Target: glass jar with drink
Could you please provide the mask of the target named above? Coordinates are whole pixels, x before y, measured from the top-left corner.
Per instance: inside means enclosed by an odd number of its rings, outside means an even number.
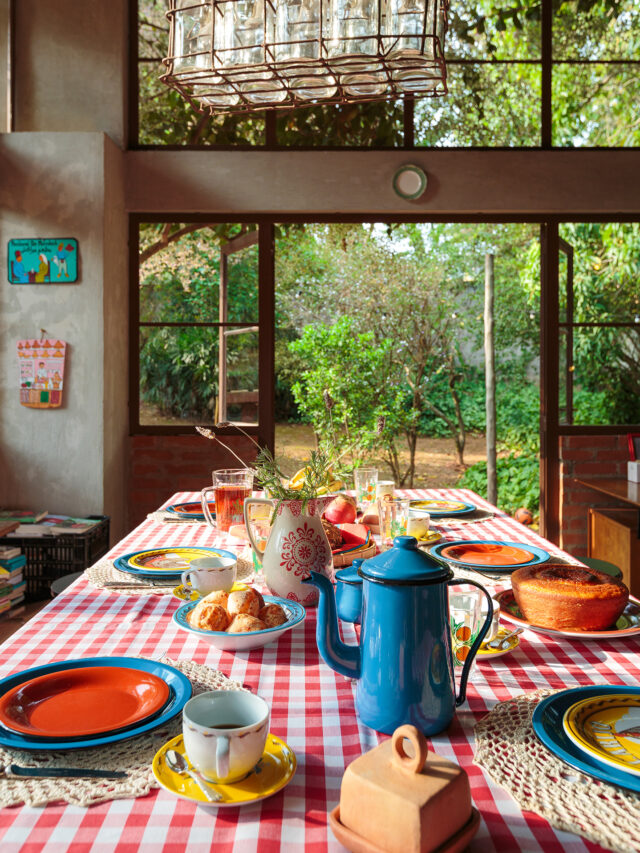
[[[201,499],[203,512],[208,523],[221,532],[228,532],[231,526],[237,524],[243,524],[244,520],[243,508],[245,499],[252,495],[254,472],[250,469],[243,469],[223,469],[212,472],[213,485],[205,487],[201,492]],[[208,505],[208,496],[211,491],[215,491],[216,518],[212,517]]]

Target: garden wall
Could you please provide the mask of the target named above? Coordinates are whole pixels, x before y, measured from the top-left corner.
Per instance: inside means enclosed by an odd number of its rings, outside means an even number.
[[[148,513],[155,510],[177,491],[200,491],[203,487],[212,483],[211,472],[215,469],[241,467],[237,459],[217,443],[196,434],[192,436],[158,435],[138,435],[130,438],[130,469],[128,502],[129,530],[143,521]],[[235,437],[221,437],[245,462],[250,463],[255,458],[256,448],[247,438]]]
[[[626,479],[628,455],[627,434],[621,435],[579,436],[565,436],[560,439],[561,487],[560,503],[561,509],[561,548],[578,557],[587,555],[587,539],[588,507],[592,506],[623,507],[628,505],[576,483],[574,478],[600,479],[618,477]]]

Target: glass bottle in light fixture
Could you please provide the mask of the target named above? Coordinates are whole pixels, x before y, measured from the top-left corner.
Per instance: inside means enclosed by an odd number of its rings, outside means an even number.
[[[208,68],[211,58],[212,18],[210,6],[202,6],[176,11],[173,20],[173,53],[176,58],[173,64],[173,73],[178,74]]]
[[[335,94],[337,88],[335,81],[321,61],[321,43],[320,39],[321,27],[321,0],[287,0],[276,5],[275,21],[274,57],[278,65],[278,73],[284,76],[297,97],[303,100],[312,100],[328,98]]]
[[[328,0],[331,36],[327,46],[330,63],[334,71],[340,72],[340,82],[345,94],[358,97],[383,95],[386,90],[388,82],[380,61],[377,35],[379,24],[380,5],[384,0]]]
[[[383,41],[388,60],[399,62],[406,60],[413,62],[433,56],[433,36],[441,37],[440,29],[435,27],[434,10],[437,4],[432,0],[388,0],[388,8],[384,26],[385,36]],[[445,19],[441,19],[443,25]]]

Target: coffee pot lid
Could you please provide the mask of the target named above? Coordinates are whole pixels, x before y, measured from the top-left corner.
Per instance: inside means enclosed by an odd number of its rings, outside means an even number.
[[[336,580],[348,584],[362,584],[362,578],[359,573],[359,568],[364,561],[359,558],[353,560],[352,565],[346,568],[340,570],[335,573]]]
[[[398,536],[394,538],[392,548],[364,561],[359,569],[359,574],[365,579],[380,583],[395,584],[428,584],[444,582],[450,579],[453,575],[452,571],[439,563],[428,554],[418,549],[417,539],[412,536]]]

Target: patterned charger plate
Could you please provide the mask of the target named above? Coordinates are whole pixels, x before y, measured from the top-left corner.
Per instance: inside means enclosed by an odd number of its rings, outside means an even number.
[[[640,694],[627,692],[621,687],[619,692],[607,695],[590,697],[574,704],[565,713],[563,719],[564,731],[573,743],[597,761],[640,777]]]

